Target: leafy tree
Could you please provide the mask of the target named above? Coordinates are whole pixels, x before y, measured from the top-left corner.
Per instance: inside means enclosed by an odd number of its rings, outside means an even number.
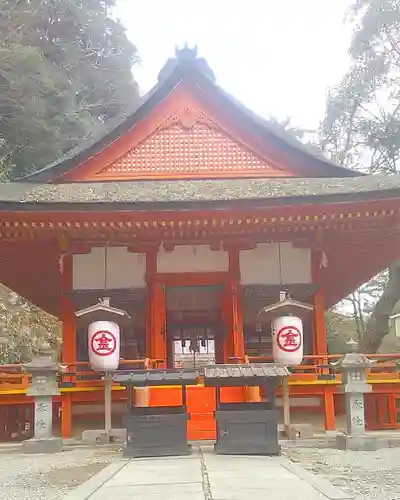
[[[322,148],[335,160],[345,166],[359,168],[364,172],[392,174],[398,172],[400,156],[400,0],[358,0],[350,10],[349,18],[355,28],[350,48],[351,66],[341,83],[331,93],[327,101],[326,117],[321,126],[320,135]],[[395,262],[386,273],[381,275],[353,296],[353,304],[362,296],[369,296],[371,310],[363,308],[358,311],[359,327],[362,349],[367,352],[376,352],[385,336],[389,331],[389,317],[400,298],[400,262]]]
[[[1,171],[17,177],[43,166],[58,158],[87,137],[97,135],[108,120],[120,119],[138,104],[138,89],[132,75],[132,67],[138,60],[136,48],[127,38],[123,26],[109,15],[115,0],[0,0],[0,153]]]
[[[109,126],[106,122],[120,120],[136,106],[139,98],[138,89],[132,75],[132,67],[138,60],[136,47],[127,39],[123,26],[110,16],[115,0],[0,0],[0,179],[19,177],[58,159],[69,150]],[[7,301],[8,291],[0,284],[0,362],[14,363],[29,358],[44,339],[57,347],[60,341],[60,326],[57,320],[20,299],[16,306]]]
[[[55,350],[59,350],[61,343],[61,326],[57,319],[26,302],[20,297],[5,287],[0,285],[0,363],[17,363],[27,361],[35,354],[42,343],[45,342],[49,343]]]
[[[342,354],[348,350],[348,341],[356,338],[357,332],[357,325],[353,317],[341,313],[336,307],[327,311],[325,317],[327,330],[328,348],[329,354]]]

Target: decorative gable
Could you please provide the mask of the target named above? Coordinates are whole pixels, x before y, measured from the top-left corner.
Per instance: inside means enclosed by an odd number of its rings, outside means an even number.
[[[185,106],[182,110],[170,116],[149,135],[136,144],[127,152],[92,176],[93,180],[128,180],[152,178],[207,178],[214,177],[258,176],[262,177],[291,176],[288,172],[273,166],[264,158],[220,128],[214,121],[199,109],[193,106]]]
[[[258,118],[215,84],[215,76],[205,60],[197,57],[197,50],[185,47],[176,51],[176,57],[168,60],[160,72],[157,85],[143,98],[139,107],[114,128],[95,141],[89,141],[87,146],[69,153],[54,164],[26,177],[31,181],[51,183],[159,179],[231,178],[306,177],[353,177],[360,174],[333,164],[319,155],[313,154],[283,131],[278,132],[265,121]]]

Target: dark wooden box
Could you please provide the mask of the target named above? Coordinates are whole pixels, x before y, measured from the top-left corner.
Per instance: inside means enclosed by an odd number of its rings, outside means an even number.
[[[217,432],[217,441],[214,448],[217,454],[272,455],[280,455],[281,449],[278,440],[278,414],[276,410],[272,408],[271,403],[265,402],[258,403],[220,403],[218,408],[215,413]]]
[[[123,453],[125,457],[144,457],[173,456],[186,455],[190,453],[191,448],[187,441],[187,422],[189,417],[184,406],[176,407],[134,407],[124,416],[124,420],[127,431],[127,444]]]

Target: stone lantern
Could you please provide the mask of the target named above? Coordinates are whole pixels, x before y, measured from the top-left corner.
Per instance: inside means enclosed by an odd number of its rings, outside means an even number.
[[[55,353],[51,348],[49,344],[45,343],[40,346],[38,354],[28,363],[24,364],[22,369],[32,375],[32,381],[27,391],[27,396],[33,396],[34,400],[34,437],[24,442],[23,445],[24,451],[32,453],[53,453],[61,450],[62,446],[62,439],[58,437],[54,437],[52,428],[53,414],[53,397],[60,395],[57,379],[59,373],[65,372],[65,368],[57,362]]]
[[[375,439],[366,433],[365,424],[365,411],[364,394],[372,392],[372,388],[367,379],[368,368],[376,362],[370,360],[364,355],[357,352],[358,346],[357,342],[351,340],[348,344],[350,348],[350,352],[345,354],[343,358],[333,365],[337,371],[342,372],[342,383],[340,390],[345,396],[346,424],[346,432],[341,432],[337,434],[336,440],[338,448],[344,450],[370,450],[376,449],[376,444]]]

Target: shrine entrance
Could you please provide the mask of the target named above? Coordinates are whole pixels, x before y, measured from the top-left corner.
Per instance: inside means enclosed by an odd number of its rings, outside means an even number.
[[[227,329],[223,320],[221,293],[224,287],[220,285],[194,285],[190,286],[167,286],[165,291],[166,295],[166,321],[167,363],[168,368],[200,368],[205,365],[223,361],[223,345]]]
[[[226,300],[228,279],[227,273],[214,272],[212,273],[189,273],[158,275],[156,280],[162,284],[165,308],[165,324],[166,364],[167,368],[188,368],[193,367],[200,368],[208,364],[224,363],[226,340],[228,333],[228,323],[229,313],[226,306],[230,303]],[[216,404],[215,389],[200,385],[186,387],[186,398],[187,410],[190,416],[188,423],[188,439],[193,440],[215,439],[216,427],[214,416]],[[171,388],[169,399],[173,392]]]

